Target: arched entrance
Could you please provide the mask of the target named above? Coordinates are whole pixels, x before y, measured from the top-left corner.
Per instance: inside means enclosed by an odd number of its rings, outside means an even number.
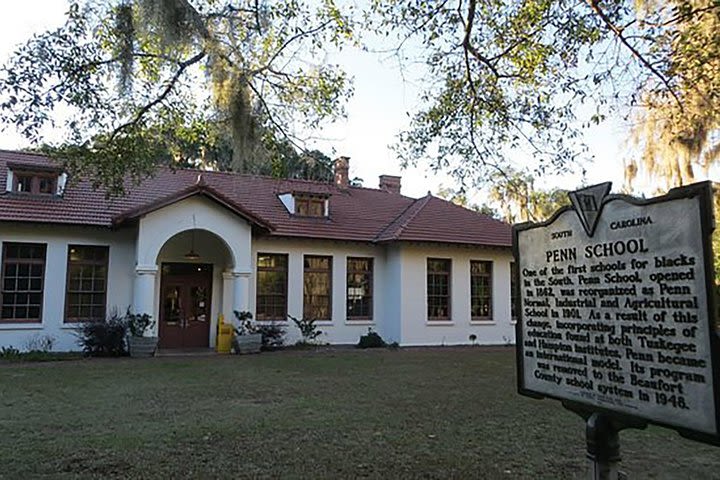
[[[137,313],[149,313],[155,321],[154,327],[145,335],[160,337],[161,348],[187,348],[200,344],[205,348],[214,346],[218,316],[221,312],[226,318],[231,318],[234,310],[248,310],[248,290],[251,261],[252,226],[245,218],[212,198],[197,193],[140,214],[136,250],[136,274],[133,291],[133,310]],[[179,335],[176,329],[195,327],[199,330],[202,325],[202,335],[186,331]],[[174,323],[175,333],[166,332],[167,322]],[[192,322],[186,324],[187,318],[193,318]],[[207,278],[211,278],[209,288]]]
[[[160,276],[158,315],[158,325],[159,347],[167,349],[207,348],[212,344],[211,335],[215,328],[218,314],[222,308],[222,272],[233,267],[232,255],[225,242],[214,234],[204,230],[194,229],[179,233],[169,239],[161,248],[157,258]]]

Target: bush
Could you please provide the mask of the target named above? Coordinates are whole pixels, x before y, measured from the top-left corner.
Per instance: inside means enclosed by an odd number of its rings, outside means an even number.
[[[31,352],[41,352],[45,353],[50,352],[53,348],[55,344],[55,338],[49,335],[44,335],[36,334],[29,338],[25,343],[25,347],[26,351]]]
[[[262,334],[262,350],[271,350],[281,348],[284,344],[285,329],[280,326],[273,323],[272,324],[262,325],[256,325],[255,328],[256,332]]]
[[[15,360],[21,358],[21,352],[17,349],[11,346],[5,347],[0,348],[0,358],[8,360]]]
[[[80,325],[77,329],[75,333],[78,339],[78,343],[85,355],[90,356],[122,356],[127,354],[126,345],[127,323],[124,317],[117,314],[114,314],[104,322],[87,322]]]
[[[21,352],[14,348],[10,347],[0,349],[0,361],[19,362],[43,362],[69,360],[75,360],[81,358],[82,354],[79,352],[58,352],[35,350]]]
[[[308,344],[313,343],[313,341],[323,333],[315,324],[316,320],[314,319],[306,319],[304,318],[298,319],[290,315],[287,316],[293,321],[300,331],[302,336],[302,340],[298,343]]]
[[[130,333],[133,337],[143,337],[146,330],[152,327],[154,324],[150,315],[146,313],[140,314],[132,314],[129,309],[126,313],[125,320]]]
[[[239,336],[244,335],[248,335],[258,333],[256,325],[252,323],[253,313],[246,311],[240,311],[234,310],[234,314],[238,323],[237,326],[233,327],[234,333]]]
[[[356,347],[364,349],[367,348],[381,348],[386,346],[386,343],[378,333],[372,330],[372,328],[368,328],[368,332],[366,335],[362,335]]]

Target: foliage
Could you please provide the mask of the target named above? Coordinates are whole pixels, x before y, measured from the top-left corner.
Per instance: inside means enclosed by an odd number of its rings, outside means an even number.
[[[378,35],[391,41],[397,35],[396,48],[392,50],[403,63],[423,62],[421,109],[412,115],[410,127],[399,135],[396,151],[406,166],[425,159],[433,170],[448,170],[461,184],[491,185],[493,174],[519,166],[508,159],[520,156],[532,175],[570,170],[584,161],[586,148],[578,139],[583,129],[601,123],[611,114],[618,113],[638,119],[632,111],[639,111],[647,126],[641,136],[647,162],[659,164],[658,149],[678,149],[696,156],[706,151],[705,159],[717,158],[720,148],[708,141],[720,118],[720,30],[716,0],[633,0],[570,2],[563,0],[470,0],[429,2],[422,0],[374,0],[368,18]],[[674,156],[679,168],[673,167],[674,175],[688,169]]]
[[[567,190],[559,189],[546,190],[535,187],[535,179],[530,175],[509,169],[508,174],[497,174],[490,190],[489,198],[499,204],[502,210],[502,217],[509,223],[532,221],[537,222],[546,220],[560,208],[570,204]]]
[[[296,318],[290,315],[287,316],[290,318],[300,331],[302,338],[302,342],[307,343],[311,343],[317,339],[323,332],[319,330],[316,324],[317,319]]]
[[[253,317],[252,313],[248,311],[239,311],[235,310],[234,314],[237,321],[237,325],[233,328],[236,335],[249,335],[253,334],[258,333],[256,326],[252,321]]]
[[[37,334],[32,336],[26,341],[25,346],[25,350],[31,352],[33,351],[38,352],[50,352],[53,348],[55,344],[55,338],[49,335],[43,335]]]
[[[122,356],[127,354],[126,345],[127,323],[124,317],[115,313],[103,322],[85,322],[76,327],[75,333],[78,343],[85,355],[90,356],[99,356],[103,357],[112,356]]]
[[[237,322],[237,326],[233,328],[236,335],[241,335],[262,334],[262,349],[266,350],[270,350],[282,347],[284,344],[286,331],[283,327],[273,322],[268,324],[260,324],[252,322],[253,314],[248,311],[234,311]]]
[[[6,347],[0,347],[0,358],[8,360],[12,360],[20,358],[21,353],[18,349],[11,346]]]
[[[0,350],[0,360],[11,362],[44,362],[53,361],[72,360],[81,358],[81,354],[78,352],[56,352],[34,349],[20,352],[22,351],[12,347],[2,347]]]
[[[303,179],[329,182],[334,179],[333,164],[332,159],[323,153],[317,150],[299,153],[295,147],[287,141],[280,141],[268,146],[268,150],[273,154],[270,162],[259,167],[257,173],[268,175],[278,178],[284,178]]]
[[[267,147],[283,141],[302,148],[301,134],[344,115],[343,103],[352,90],[347,76],[336,66],[317,62],[329,46],[336,49],[352,39],[352,23],[332,0],[317,3],[294,0],[263,2],[251,0],[122,0],[111,2],[72,0],[64,26],[35,36],[17,49],[4,67],[0,81],[0,118],[6,126],[13,125],[33,144],[45,142],[45,128],[57,125],[64,126],[64,141],[46,146],[46,151],[64,160],[68,169],[116,192],[124,191],[126,174],[137,181],[152,173],[158,162],[171,164],[192,162],[203,165],[224,159],[229,151],[231,169],[251,173],[274,157]]]
[[[146,330],[150,328],[154,325],[151,315],[146,313],[140,314],[133,314],[128,310],[125,317],[128,329],[131,335],[135,337],[143,337]]]
[[[467,194],[464,188],[455,189],[441,185],[439,186],[437,193],[438,197],[460,206],[488,216],[495,219],[501,219],[501,214],[496,209],[486,203],[481,204],[471,203],[468,199]]]
[[[285,338],[284,339],[286,333],[283,327],[274,323],[268,324],[260,324],[256,325],[256,332],[262,334],[262,350],[271,350],[278,349],[284,346]]]
[[[710,166],[720,160],[720,138],[717,134],[720,127],[720,15],[720,4],[713,0],[676,0],[664,4],[656,0],[637,1],[643,14],[647,33],[653,36],[654,49],[666,55],[661,65],[668,82],[668,91],[646,88],[638,100],[642,107],[633,116],[632,139],[641,152],[640,157],[628,159],[625,172],[628,185],[632,184],[638,174],[643,171],[651,178],[663,181],[667,189],[694,182],[698,168],[707,175]]]
[[[382,348],[387,346],[386,342],[382,338],[378,333],[372,330],[372,328],[368,328],[367,334],[361,336],[359,341],[357,347],[362,349],[371,348]]]

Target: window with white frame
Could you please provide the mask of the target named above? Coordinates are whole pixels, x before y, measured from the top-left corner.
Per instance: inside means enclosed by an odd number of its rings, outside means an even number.
[[[427,315],[428,321],[449,321],[451,318],[450,303],[451,295],[451,259],[427,258]]]
[[[373,316],[373,258],[355,257],[347,257],[347,321],[360,320],[372,320]]]
[[[471,311],[471,319],[477,321],[487,321],[492,319],[492,262],[488,261],[470,261]]]
[[[328,256],[305,255],[304,260],[303,305],[303,315],[305,319],[324,320],[330,320],[332,312],[332,257]]]
[[[42,310],[44,287],[44,279],[46,256],[46,244],[4,242],[2,252],[2,288],[0,292],[0,322],[40,322],[42,317]]]

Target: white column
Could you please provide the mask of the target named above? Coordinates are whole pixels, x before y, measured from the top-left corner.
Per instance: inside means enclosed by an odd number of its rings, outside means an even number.
[[[222,288],[222,305],[221,312],[223,313],[226,323],[232,323],[234,319],[234,305],[235,273],[231,271],[223,271],[222,276],[223,281]]]
[[[249,311],[249,284],[250,272],[232,272],[235,275],[234,290],[233,309],[239,311]]]
[[[146,313],[154,317],[155,295],[155,281],[158,269],[156,265],[150,265],[146,266],[140,266],[136,267],[136,273],[134,285],[133,300],[133,313],[140,314]],[[149,336],[158,336],[158,319],[153,318],[154,322],[152,330],[145,333]]]
[[[223,274],[223,294],[222,311],[225,317],[226,321],[230,322],[235,320],[234,311],[249,311],[249,282],[250,272],[225,271]]]

